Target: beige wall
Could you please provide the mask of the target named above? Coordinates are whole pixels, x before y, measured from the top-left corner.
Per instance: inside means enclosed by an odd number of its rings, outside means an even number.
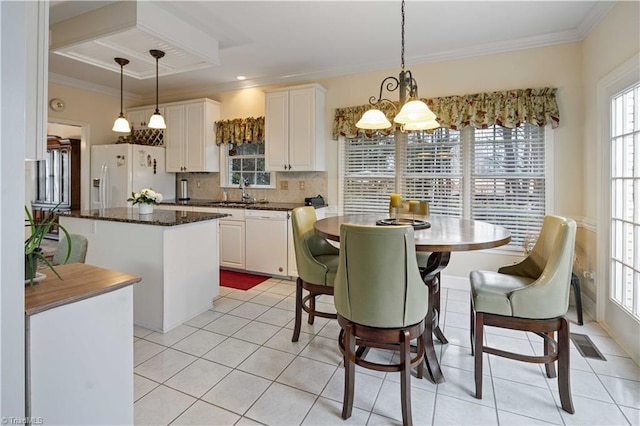
[[[603,77],[640,52],[640,2],[634,1],[619,2],[581,44],[582,52],[582,61],[581,65],[584,103],[583,130],[583,172],[582,176],[584,197],[582,214],[591,226],[582,235],[582,242],[595,272],[598,264],[598,254],[607,255],[598,251],[596,246],[597,236],[596,229],[598,218],[598,209],[603,201],[597,190],[603,178],[600,174],[601,166],[601,153],[602,136],[599,132],[599,124],[602,118],[599,116],[598,83]],[[583,280],[583,289],[595,300],[596,287],[600,285],[596,280]]]

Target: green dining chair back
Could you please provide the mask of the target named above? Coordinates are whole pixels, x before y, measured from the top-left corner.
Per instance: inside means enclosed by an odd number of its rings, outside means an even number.
[[[308,313],[308,324],[312,325],[316,316],[335,319],[337,315],[333,312],[324,312],[316,309],[316,298],[321,295],[333,295],[333,286],[339,259],[339,249],[330,244],[327,240],[317,235],[314,230],[314,225],[317,220],[314,206],[306,206],[293,209],[291,215],[292,232],[298,276],[296,284],[296,301],[294,330],[292,341],[298,342],[301,326],[302,310]],[[307,295],[303,297],[303,291],[307,291]]]
[[[341,228],[339,265],[334,285],[334,301],[341,330],[338,341],[345,365],[344,395],[342,416],[345,420],[351,416],[355,390],[355,365],[379,371],[396,371],[401,373],[401,407],[404,426],[412,424],[411,405],[411,367],[417,367],[417,378],[423,378],[425,321],[428,304],[428,293],[419,271],[416,259],[413,227],[407,226],[375,226],[343,224]],[[397,350],[400,354],[400,362],[393,364],[379,363],[365,359],[370,347]],[[411,353],[411,339],[416,339],[415,356]]]
[[[58,265],[66,263],[83,263],[85,262],[88,246],[88,241],[85,236],[78,234],[69,234],[71,245],[71,252],[68,259],[66,260],[68,249],[65,236],[62,236],[56,248],[52,261],[53,265]]]
[[[470,272],[471,296],[471,341],[475,364],[476,398],[482,399],[482,355],[487,353],[526,362],[543,363],[548,377],[556,377],[554,362],[558,361],[558,383],[561,405],[564,411],[574,413],[570,387],[570,359],[569,324],[565,316],[568,309],[576,230],[575,220],[549,215],[544,218],[541,232],[532,250],[524,260],[516,264],[499,268],[498,272],[484,271],[474,271]],[[516,353],[484,345],[484,329],[486,325],[535,333],[543,339],[544,356],[535,356]]]

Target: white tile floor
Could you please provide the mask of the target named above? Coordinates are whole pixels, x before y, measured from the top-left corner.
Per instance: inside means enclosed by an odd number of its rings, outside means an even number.
[[[313,326],[306,325],[306,313],[299,342],[291,343],[294,313],[294,282],[271,279],[248,291],[239,291],[221,287],[221,296],[210,310],[164,335],[135,327],[134,410],[136,424],[264,425],[378,425],[401,424],[399,373],[382,373],[358,368],[353,415],[347,422],[341,419],[343,372],[336,340],[339,329],[336,321],[318,318]],[[596,323],[587,318],[583,328],[572,322],[572,331],[589,335],[608,360],[584,359],[574,347],[571,355],[572,393],[576,413],[571,416],[560,409],[556,380],[546,378],[540,365],[528,364],[492,356],[485,359],[484,399],[474,399],[473,360],[469,349],[468,326],[468,292],[443,288],[442,299],[442,326],[450,344],[436,346],[447,382],[439,385],[412,377],[412,407],[414,424],[423,425],[439,424],[508,425],[525,424],[640,425],[640,369]],[[535,336],[489,328],[486,336],[489,343],[538,354],[543,346]],[[392,352],[373,350],[368,356],[381,360],[391,360]],[[325,309],[333,309],[332,299],[321,300]]]

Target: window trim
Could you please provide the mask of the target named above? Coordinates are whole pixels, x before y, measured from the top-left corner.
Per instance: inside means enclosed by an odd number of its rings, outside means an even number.
[[[220,188],[237,188],[239,185],[230,184],[228,181],[228,166],[230,158],[228,154],[227,144],[222,144],[219,146],[220,152]],[[276,172],[273,171],[269,172],[270,176],[270,185],[251,185],[251,188],[256,189],[276,189]]]

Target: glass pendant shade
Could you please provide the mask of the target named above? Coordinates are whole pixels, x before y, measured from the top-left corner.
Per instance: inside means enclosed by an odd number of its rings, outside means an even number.
[[[125,133],[129,133],[131,130],[129,121],[122,115],[120,117],[116,119],[113,126],[112,131]]]
[[[435,119],[423,122],[419,122],[407,123],[402,125],[402,129],[406,131],[423,130],[429,130],[439,128],[440,125]]]
[[[436,119],[436,115],[431,111],[425,103],[419,100],[413,100],[404,104],[401,110],[394,119],[395,122],[402,124],[416,123],[432,121]]]
[[[156,112],[151,116],[147,127],[149,128],[158,129],[166,129],[166,126],[165,121],[163,117],[159,112],[157,109]]]
[[[370,109],[364,113],[360,120],[356,123],[356,127],[361,129],[374,130],[384,129],[388,128],[392,126],[391,122],[388,120],[383,112],[377,109]]]

